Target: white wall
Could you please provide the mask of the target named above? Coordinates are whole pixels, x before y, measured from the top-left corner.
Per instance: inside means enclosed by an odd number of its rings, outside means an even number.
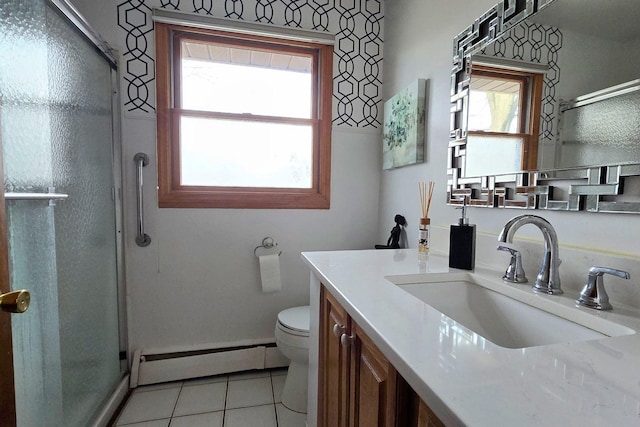
[[[417,181],[436,181],[435,197],[431,210],[435,249],[448,253],[448,225],[454,222],[457,214],[454,208],[445,204],[446,188],[446,150],[449,132],[449,105],[452,46],[453,37],[473,22],[475,18],[493,6],[494,0],[465,1],[461,0],[397,0],[387,8],[385,16],[385,82],[384,99],[387,99],[414,79],[420,77],[429,79],[426,160],[424,164],[383,172],[381,181],[379,238],[383,238],[388,232],[386,226],[397,212],[407,217],[410,247],[416,248],[418,223],[420,212]],[[584,278],[579,277],[589,263],[616,263],[616,267],[632,269],[632,280],[615,286],[626,286],[638,295],[640,287],[634,286],[640,279],[638,264],[640,257],[640,216],[636,215],[530,211],[546,218],[555,226],[561,244],[560,256],[565,262],[561,269],[562,280],[575,289]],[[469,212],[472,223],[477,224],[478,236],[477,254],[479,260],[506,266],[507,258],[495,251],[497,234],[508,219],[524,212],[511,209],[507,210],[471,208]],[[529,238],[537,242],[538,251],[534,251],[532,264],[537,263],[540,255],[541,234],[534,226],[526,226],[515,236]],[[585,263],[578,268],[569,265],[572,261]],[[620,261],[610,258],[624,254]]]
[[[277,314],[282,308],[309,303],[309,272],[300,259],[300,251],[371,248],[377,241],[379,178],[379,129],[334,126],[332,145],[331,210],[158,209],[155,188],[157,184],[155,121],[153,114],[124,113],[123,120],[123,136],[126,270],[130,351],[140,348],[163,351],[188,347],[201,348],[248,340],[272,338]],[[123,1],[73,0],[79,10],[110,45],[122,52],[126,51],[122,30],[117,27],[117,6]],[[253,252],[265,236],[274,237],[283,253],[281,259],[282,291],[271,294],[261,293],[258,261]],[[145,227],[152,240],[150,247],[140,248],[133,243],[136,231],[134,156],[138,151],[150,154],[151,164],[144,169]],[[121,69],[125,70],[125,59],[120,56]],[[151,34],[146,41],[153,43]]]
[[[453,38],[477,17],[488,10],[495,2],[491,0],[472,1],[456,0],[398,0],[386,9],[385,22],[385,55],[384,59],[385,81],[383,96],[385,100],[417,78],[428,78],[425,159],[423,164],[382,172],[380,203],[381,238],[385,236],[386,224],[392,224],[393,216],[397,213],[403,214],[408,222],[407,231],[410,247],[416,247],[418,224],[420,216],[418,181],[436,181],[430,216],[435,226],[454,222],[455,214],[452,208],[445,206],[446,194],[446,151],[449,138],[450,80],[452,65]]]
[[[126,119],[125,124],[125,156],[127,192],[127,236],[126,243],[127,281],[130,308],[129,313],[130,348],[160,349],[164,350],[189,346],[198,347],[273,337],[276,315],[284,307],[309,304],[309,274],[300,257],[301,251],[370,248],[376,243],[379,154],[371,146],[377,146],[378,134],[334,129],[332,145],[332,189],[330,210],[168,209],[158,209],[156,194],[153,189],[156,184],[155,157],[155,124],[154,120]],[[271,236],[280,244],[283,291],[267,295],[261,292],[258,260],[252,252],[265,236]],[[149,247],[139,249],[133,241],[135,230],[134,194],[133,189],[135,178],[132,157],[139,151],[150,153],[152,166],[145,168],[145,202],[146,228],[153,241]]]

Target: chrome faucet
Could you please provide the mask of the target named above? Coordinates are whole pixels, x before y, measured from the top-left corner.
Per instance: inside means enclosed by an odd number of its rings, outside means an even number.
[[[535,292],[546,293],[552,295],[562,294],[559,272],[559,264],[557,235],[552,225],[545,219],[539,216],[528,214],[524,214],[513,218],[507,222],[499,234],[498,241],[512,243],[515,232],[522,226],[526,224],[532,224],[538,227],[542,232],[544,239],[544,252],[541,265],[533,289]]]

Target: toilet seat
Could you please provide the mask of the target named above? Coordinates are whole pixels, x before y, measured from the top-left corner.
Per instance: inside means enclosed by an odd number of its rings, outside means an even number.
[[[277,326],[284,332],[292,335],[309,337],[310,319],[310,310],[309,306],[302,306],[300,307],[295,307],[283,310],[278,315]]]

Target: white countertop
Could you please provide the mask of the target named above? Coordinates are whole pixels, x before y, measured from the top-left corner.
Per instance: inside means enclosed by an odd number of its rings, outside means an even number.
[[[309,252],[301,254],[311,270],[376,344],[405,379],[446,425],[497,426],[640,426],[640,334],[612,337],[574,343],[549,345],[519,349],[511,349],[498,346],[465,328],[447,328],[441,313],[401,289],[388,280],[387,276],[449,272],[447,256],[432,254],[420,262],[417,249]],[[613,321],[639,331],[640,319],[638,310],[614,304],[614,310],[607,312],[573,307],[577,294],[565,290],[565,294],[558,296],[536,295],[562,305]],[[476,274],[494,275],[500,279],[503,272],[485,270],[477,265]],[[530,285],[505,285],[525,293],[531,293]]]

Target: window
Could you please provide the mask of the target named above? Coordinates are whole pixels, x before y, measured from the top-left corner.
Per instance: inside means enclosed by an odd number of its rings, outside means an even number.
[[[466,166],[466,176],[477,176],[485,174],[486,165],[490,165],[491,174],[502,173],[510,173],[522,170],[533,170],[537,168],[539,124],[540,120],[542,91],[544,74],[478,65],[473,65],[470,84],[467,150],[474,152],[473,156],[467,156],[471,161]],[[495,165],[500,165],[504,169],[496,172]]]
[[[292,208],[329,209],[332,81],[332,46],[328,45],[213,30],[199,29],[156,23],[158,179],[160,207],[264,208]]]

